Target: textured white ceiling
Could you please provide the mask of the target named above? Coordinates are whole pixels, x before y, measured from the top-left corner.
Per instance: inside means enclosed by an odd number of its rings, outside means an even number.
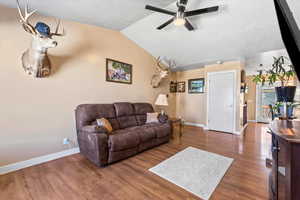
[[[144,9],[145,5],[148,4],[160,7],[166,7],[171,10],[176,10],[175,0],[68,0],[29,0],[31,8],[38,9],[40,14],[99,26],[117,30],[122,30],[122,33],[154,56],[164,56],[170,59],[174,59],[179,66],[179,70],[198,67],[218,61],[237,60],[237,59],[244,60],[258,53],[283,48],[273,4],[273,0],[189,0],[188,6],[188,10],[196,9],[216,5],[222,6],[219,12],[207,14],[191,18],[191,22],[197,29],[192,32],[187,31],[184,27],[176,27],[172,24],[160,32],[155,28],[160,25],[170,18],[170,16],[152,12]],[[299,25],[300,25],[300,0],[287,0],[294,14]],[[16,0],[0,0],[0,4],[12,7],[16,7]],[[23,5],[27,0],[19,0]]]
[[[122,33],[152,54],[154,56],[166,56],[176,61],[178,65],[184,69],[198,67],[204,64],[218,61],[219,60],[225,61],[235,59],[244,59],[249,56],[262,52],[283,48],[283,44],[281,38],[274,7],[272,0],[253,0],[249,1],[241,0],[189,0],[189,9],[196,9],[214,5],[221,5],[220,11],[216,13],[208,14],[197,17],[191,18],[192,23],[197,27],[197,31],[191,32],[187,31],[184,27],[176,27],[172,24],[162,31],[154,29],[171,17],[166,15],[155,13],[144,18],[123,30]],[[300,0],[288,0],[298,21],[300,21]],[[175,9],[175,4],[171,4],[168,8]]]
[[[288,54],[286,50],[284,49],[278,49],[280,50],[275,50],[261,53],[250,56],[245,59],[246,73],[248,75],[256,75],[258,72],[258,70],[263,70],[261,69],[267,70],[272,68],[272,64],[274,63],[274,58],[272,57],[277,57],[284,56],[288,57]],[[261,68],[260,64],[264,65]]]
[[[77,21],[83,23],[95,25],[111,29],[118,30],[124,29],[124,28],[149,14],[144,8],[146,4],[152,4],[164,7],[175,1],[173,0],[29,0],[30,6],[35,9],[38,9],[39,13],[47,16],[51,16],[69,20]],[[2,4],[11,7],[16,7],[16,0],[0,0],[0,4]],[[27,0],[20,0],[20,3],[24,5]]]

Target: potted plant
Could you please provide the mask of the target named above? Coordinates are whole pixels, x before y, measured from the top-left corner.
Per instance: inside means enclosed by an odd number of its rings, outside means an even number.
[[[271,85],[272,85],[276,82],[280,82],[280,87],[275,87],[278,102],[293,102],[294,100],[296,90],[296,86],[288,86],[289,81],[294,77],[295,73],[293,65],[290,62],[289,58],[288,58],[284,56],[279,56],[281,57],[274,57],[274,62],[271,69],[269,70],[258,70],[259,74],[256,75],[253,79],[253,80],[256,84],[261,83],[263,86],[267,81]],[[264,65],[260,65],[261,67]]]
[[[278,102],[276,103],[272,106],[272,108],[273,112],[276,117],[279,117],[284,115],[284,104],[282,102]],[[300,103],[298,102],[295,102],[291,103],[287,103],[287,114],[288,118],[289,118],[293,117],[294,109],[300,105]]]

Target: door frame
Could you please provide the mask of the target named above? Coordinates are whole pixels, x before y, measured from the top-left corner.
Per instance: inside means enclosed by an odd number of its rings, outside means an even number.
[[[207,97],[207,106],[206,119],[207,129],[210,130],[209,123],[209,107],[210,103],[209,98],[209,94],[210,78],[212,75],[219,74],[233,73],[234,77],[234,85],[233,83],[234,91],[233,106],[234,110],[233,117],[233,129],[231,133],[236,134],[236,122],[237,104],[237,70],[228,70],[224,71],[212,72],[207,72],[207,91],[206,89]]]

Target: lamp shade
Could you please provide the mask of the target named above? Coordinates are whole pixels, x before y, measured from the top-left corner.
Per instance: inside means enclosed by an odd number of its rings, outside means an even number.
[[[155,103],[155,105],[160,106],[168,106],[168,102],[167,95],[164,94],[160,94],[157,99]]]

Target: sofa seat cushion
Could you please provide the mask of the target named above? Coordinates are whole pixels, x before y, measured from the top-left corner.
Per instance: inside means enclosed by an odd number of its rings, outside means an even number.
[[[160,138],[168,136],[171,134],[171,128],[169,123],[163,123],[165,124],[159,123],[150,123],[143,126],[148,127],[154,129],[155,133],[157,138]]]
[[[142,126],[138,126],[134,127],[128,128],[128,130],[136,132],[139,134],[140,140],[142,142],[146,142],[155,138],[156,138],[156,134],[154,129],[152,127]]]
[[[140,137],[138,133],[138,132],[122,129],[120,130],[115,131],[110,135],[109,136],[108,142],[109,150],[112,151],[119,151],[128,149],[133,148],[138,146],[140,142]]]

